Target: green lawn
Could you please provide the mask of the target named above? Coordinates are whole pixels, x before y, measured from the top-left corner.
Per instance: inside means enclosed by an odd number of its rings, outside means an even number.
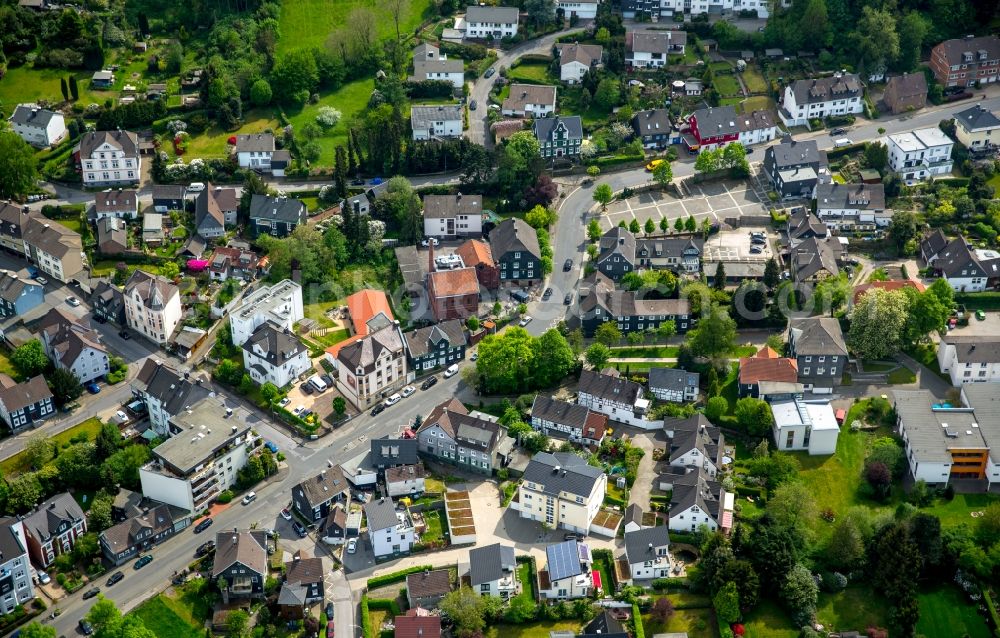
[[[20,374],[15,369],[9,358],[10,352],[6,347],[0,347],[0,373],[6,374],[16,380],[20,379]]]
[[[879,362],[875,361],[869,362],[863,362],[863,368],[865,372],[880,373],[887,373],[897,368],[899,364],[884,362]]]
[[[79,92],[78,104],[102,103],[108,98],[116,97],[116,93],[112,91],[89,91],[91,72],[70,72],[58,69],[36,69],[29,65],[18,67],[10,68],[0,81],[0,101],[9,109],[19,103],[46,100],[57,104],[62,101],[60,78],[67,78],[71,75],[76,75]]]
[[[437,510],[431,510],[424,513],[424,518],[426,525],[426,530],[421,536],[421,542],[425,543],[434,542],[442,539],[443,533],[441,516]]]
[[[356,7],[365,7],[374,8],[373,4],[356,0],[284,0],[281,4],[281,13],[279,25],[281,36],[278,43],[278,53],[299,48],[322,47],[332,31],[345,25],[349,14]],[[408,3],[409,9],[400,23],[400,34],[411,33],[421,24],[431,5],[430,0],[413,0]],[[395,35],[395,24],[388,11],[378,11],[376,24],[379,38]]]
[[[512,625],[506,624],[491,625],[483,632],[484,638],[539,638],[549,638],[549,631],[568,631],[575,632],[580,629],[582,623],[578,620],[563,620],[561,621],[547,621],[525,624]]]
[[[194,635],[199,635],[202,631],[200,622],[196,622],[189,608],[184,604],[163,594],[159,594],[143,603],[131,612],[143,620],[144,626],[159,638],[188,638]]]
[[[55,220],[60,224],[69,229],[75,232],[80,233],[82,230],[82,221],[78,218],[70,218],[66,219],[61,219]]]
[[[84,433],[92,441],[102,426],[101,420],[96,417],[92,417],[50,438],[54,445],[60,448],[69,443],[74,438]],[[0,462],[0,475],[8,479],[20,473],[28,470],[27,459],[22,451]]]
[[[701,608],[697,609],[686,609],[676,610],[666,623],[662,623],[656,620],[649,614],[644,614],[642,618],[645,635],[652,636],[662,633],[682,633],[686,632],[688,636],[695,637],[714,638],[719,636],[718,627],[713,617],[713,612],[711,608]]]
[[[337,145],[346,145],[348,128],[346,123],[354,116],[361,115],[366,108],[374,86],[374,79],[362,79],[344,85],[336,91],[322,96],[316,104],[310,104],[299,110],[288,110],[289,119],[295,130],[300,130],[307,122],[314,122],[320,108],[324,106],[332,106],[341,112],[342,117],[339,123],[316,140],[321,149],[321,156],[316,165],[332,165],[334,160],[334,150]],[[408,109],[404,109],[404,116],[408,117],[409,113]],[[301,4],[311,4],[307,0]]]
[[[757,66],[753,64],[749,64],[742,73],[742,78],[748,89],[752,93],[766,93],[768,90],[768,83],[761,73]]]
[[[740,112],[745,113],[749,113],[758,110],[772,110],[776,108],[776,103],[771,97],[765,96],[753,96],[748,98],[740,100]]]
[[[762,599],[762,603],[742,620],[745,630],[745,638],[798,638],[801,629],[793,626],[790,620],[777,603],[770,600]]]
[[[916,376],[914,372],[905,367],[900,367],[887,374],[887,380],[889,384],[894,385],[913,383],[916,381]]]
[[[535,582],[530,576],[530,563],[526,561],[521,561],[517,563],[517,577],[521,587],[521,592],[517,596],[526,598],[530,600],[535,600]]]
[[[244,113],[243,125],[235,131],[227,131],[217,126],[213,126],[203,133],[189,138],[187,150],[183,157],[190,159],[195,158],[223,158],[227,156],[227,142],[229,137],[241,134],[250,134],[263,132],[268,129],[273,131],[280,129],[280,123],[274,112],[269,109],[251,109]],[[173,155],[172,144],[165,145],[169,154]]]
[[[831,630],[847,631],[852,630],[863,630],[870,625],[885,627],[888,623],[886,606],[883,601],[877,598],[868,587],[858,587],[850,587],[841,592],[834,594],[820,593],[817,609],[817,621]]]
[[[741,96],[740,85],[734,75],[728,74],[717,74],[713,81],[714,88],[723,96]]]
[[[988,638],[992,635],[983,618],[956,587],[946,586],[919,594],[920,617],[916,628],[917,634],[929,636],[969,636],[969,638]]]
[[[523,63],[508,70],[508,78],[513,81],[518,81],[536,84],[550,84],[554,83],[554,79],[549,75],[549,65],[541,62],[532,62],[530,63]]]

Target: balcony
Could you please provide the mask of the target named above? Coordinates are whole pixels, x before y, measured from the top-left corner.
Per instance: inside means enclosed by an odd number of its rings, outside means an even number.
[[[254,589],[252,579],[251,577],[238,577],[233,579],[229,589],[230,594],[237,595],[248,595],[252,593]]]

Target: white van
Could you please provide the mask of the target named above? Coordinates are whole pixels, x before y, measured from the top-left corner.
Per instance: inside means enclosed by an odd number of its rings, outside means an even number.
[[[447,368],[444,374],[444,378],[448,378],[458,373],[459,369],[457,364],[453,364]]]
[[[834,148],[840,148],[849,146],[853,144],[852,140],[846,138],[842,138],[834,141]]]
[[[311,386],[318,392],[322,393],[328,389],[328,385],[322,380],[318,374],[311,376],[308,382]]]
[[[200,182],[193,182],[188,187],[187,191],[191,193],[198,193],[204,191],[206,187],[204,183]]]

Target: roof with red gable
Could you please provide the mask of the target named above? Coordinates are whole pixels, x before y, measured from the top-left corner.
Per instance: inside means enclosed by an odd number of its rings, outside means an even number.
[[[758,351],[753,357],[740,358],[740,369],[739,384],[756,384],[762,381],[796,383],[798,378],[797,362],[793,359],[779,356],[777,352],[766,346]]]
[[[422,616],[418,615],[412,616],[396,616],[394,620],[395,624],[395,638],[440,638],[441,634],[441,621],[440,616]]]
[[[384,314],[390,320],[394,319],[387,297],[384,291],[379,290],[365,289],[349,296],[346,301],[353,326],[355,335],[368,335],[368,327],[366,323],[380,313]]]
[[[455,250],[455,254],[459,255],[462,259],[463,263],[468,267],[473,267],[479,264],[485,264],[493,266],[494,262],[491,250],[488,244],[479,240],[469,239],[462,244]]]
[[[874,288],[892,291],[901,290],[907,288],[912,288],[919,292],[923,292],[927,289],[920,281],[905,280],[878,281],[860,285],[854,288],[853,301],[855,303],[869,290]]]

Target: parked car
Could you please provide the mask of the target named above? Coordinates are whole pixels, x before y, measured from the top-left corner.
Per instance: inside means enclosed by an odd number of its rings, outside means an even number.
[[[333,603],[328,601],[325,607],[325,613],[328,619],[332,619],[334,616],[334,608]]]
[[[306,395],[312,395],[315,390],[309,382],[305,382],[300,385],[300,390]]]
[[[563,270],[567,272],[573,269],[573,259],[567,259],[564,263],[564,265]]]
[[[124,411],[118,410],[115,414],[115,418],[118,419],[119,423],[125,423],[129,421],[129,417]]]
[[[109,577],[106,582],[106,586],[110,587],[124,579],[124,575],[122,571],[117,571]]]
[[[543,293],[542,298],[543,301],[547,301],[552,296],[553,292],[551,287],[547,287]]]
[[[572,302],[572,294],[571,292],[567,292],[564,298],[564,305],[570,305]]]
[[[380,404],[376,404],[370,412],[370,416],[374,417],[384,411],[386,406],[382,403],[378,403]]]
[[[287,397],[288,396],[284,397],[278,402],[279,406],[284,407],[291,403],[290,402],[291,400]]]
[[[478,104],[476,100],[472,100],[469,105],[469,109],[474,112],[477,108]]]
[[[50,282],[43,276],[38,275],[34,277],[35,281],[44,286],[48,284]]]
[[[357,539],[349,539],[347,546],[347,550],[346,550],[348,554],[352,554],[356,553],[357,547]]]
[[[415,388],[408,385],[402,389],[400,394],[402,398],[406,398],[410,396],[416,392]]]
[[[81,618],[78,624],[80,631],[85,635],[92,635],[94,631],[93,627],[85,618]]]
[[[841,127],[837,127],[830,130],[829,133],[832,136],[842,135],[846,133],[848,129]]]
[[[759,244],[761,245],[766,244],[766,238],[758,236],[755,236],[751,238],[751,243],[756,245]]]
[[[200,557],[206,555],[211,552],[215,550],[215,541],[208,541],[198,547],[196,551],[196,557]]]
[[[750,254],[760,254],[763,252],[763,248],[759,245],[751,245],[750,250],[749,249]]]
[[[530,315],[524,315],[519,322],[519,326],[524,327],[528,325],[533,319]]]
[[[445,378],[449,378],[454,375],[458,373],[459,369],[457,364],[453,364],[447,368],[444,374]]]
[[[368,496],[366,492],[360,491],[356,491],[352,493],[352,498],[360,503],[365,504],[368,500]]]
[[[123,339],[124,340],[128,340],[131,338],[130,333],[126,330],[122,329],[124,330],[119,331],[119,337]]]
[[[247,505],[256,499],[256,495],[254,491],[250,491],[245,495],[241,501],[241,503],[245,506]]]
[[[304,525],[303,525],[298,521],[293,521],[292,524],[293,528],[297,534],[301,538],[305,538],[307,535],[307,531]]]
[[[488,79],[494,75],[496,71],[497,70],[493,67],[489,67],[484,74],[484,79]]]
[[[439,246],[440,242],[437,238],[430,238],[424,239],[421,243],[421,247],[429,247],[431,244],[435,247]]]
[[[301,415],[301,413],[305,410],[305,406],[300,405],[295,407],[292,411],[293,414],[297,416]]]
[[[213,524],[213,518],[207,517],[198,523],[194,528],[194,533],[200,533],[205,530]]]
[[[92,394],[96,394],[100,393],[100,386],[96,382],[92,381],[87,383],[85,387],[88,392]]]
[[[286,508],[282,508],[280,512],[281,517],[287,521],[291,521],[292,519],[292,515],[290,511]]]
[[[978,321],[983,321],[986,319],[986,315],[984,311],[980,309],[976,311],[975,315]]]
[[[390,407],[394,405],[399,402],[402,398],[399,393],[394,393],[385,400],[386,407]]]
[[[278,446],[274,443],[270,441],[266,441],[264,445],[266,449],[267,449],[273,454],[277,454],[279,450]]]
[[[320,379],[330,387],[332,387],[334,384],[332,377],[328,374],[324,373],[319,375]]]
[[[47,584],[51,582],[51,578],[45,571],[39,570],[36,572],[36,576],[40,584]]]
[[[432,387],[436,384],[438,380],[436,376],[429,376],[421,385],[421,390],[426,390]]]
[[[478,351],[474,351],[476,352],[473,352],[470,358],[470,361],[474,362],[478,360]]]
[[[650,172],[654,171],[662,163],[666,160],[660,159],[654,159],[645,166],[646,170]]]
[[[147,565],[153,561],[153,556],[148,554],[141,557],[136,561],[134,565],[134,569],[138,570]]]
[[[353,186],[362,186],[365,184],[365,180],[360,178],[356,178],[356,179],[351,180],[350,184]]]
[[[100,594],[100,587],[95,587],[88,590],[84,593],[82,597],[84,600],[89,599],[95,597]]]
[[[77,307],[80,306],[80,300],[74,296],[71,296],[66,298],[66,300],[67,304],[73,307]]]

